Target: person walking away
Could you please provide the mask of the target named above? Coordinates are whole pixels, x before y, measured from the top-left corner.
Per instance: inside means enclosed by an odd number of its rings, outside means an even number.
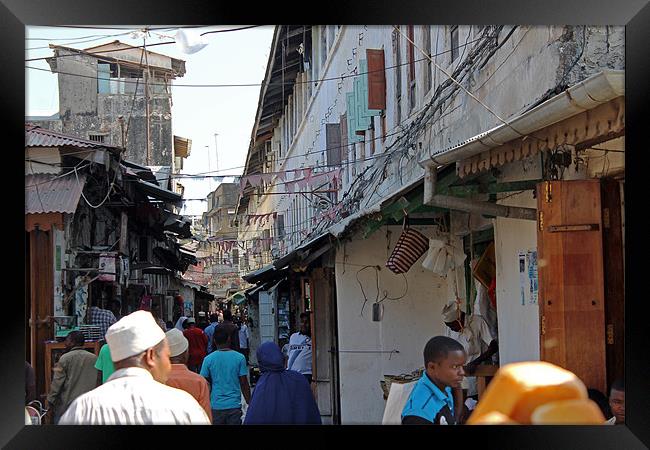
[[[249,362],[249,337],[250,339],[248,328],[246,324],[245,320],[242,320],[239,330],[238,335],[239,333],[239,340],[240,352],[244,355],[247,365]]]
[[[186,320],[187,327],[183,332],[183,334],[189,343],[189,353],[188,368],[192,371],[198,373],[201,368],[202,363],[207,353],[208,340],[204,332],[196,326],[195,318],[191,317]]]
[[[209,424],[210,422],[205,412],[194,398],[187,392],[164,385],[172,368],[169,357],[170,352],[166,337],[149,312],[138,310],[126,316],[109,328],[106,338],[116,370],[104,384],[74,400],[59,422],[63,424],[86,425],[159,425]]]
[[[240,348],[239,335],[239,328],[232,321],[232,312],[228,309],[223,312],[223,321],[217,326],[223,328],[227,331],[230,336],[231,342],[231,349],[239,352]]]
[[[185,321],[189,318],[183,315],[176,321],[175,328],[180,329],[178,330],[183,331],[187,328],[186,327],[185,325],[184,327]]]
[[[218,314],[211,314],[209,318],[210,324],[205,328],[204,332],[208,340],[207,351],[207,355],[213,351],[213,344],[212,340],[214,331],[218,324]]]
[[[100,328],[102,339],[104,338],[109,327],[114,324],[117,320],[113,312],[109,310],[100,308],[97,303],[99,300],[95,299],[97,300],[93,300],[93,305],[89,308],[88,313],[88,323],[91,325],[99,326]]]
[[[456,420],[452,388],[460,388],[464,375],[464,366],[466,362],[466,355],[463,346],[458,342],[448,337],[442,336],[437,336],[430,339],[424,347],[424,355],[425,371],[414,387],[402,411],[402,424],[408,425],[413,424],[419,425],[424,424],[449,425],[456,424]]]
[[[83,348],[85,340],[82,331],[72,331],[67,336],[64,342],[66,353],[62,355],[54,368],[54,374],[47,398],[48,403],[54,411],[54,424],[58,423],[61,417],[70,405],[77,397],[90,391],[96,387],[97,371],[94,367],[97,357]]]
[[[189,342],[179,330],[172,328],[166,335],[170,350],[171,371],[166,383],[167,385],[187,392],[194,397],[205,411],[211,422],[212,416],[210,402],[210,394],[208,385],[206,379],[199,375],[191,371],[187,368]]]
[[[160,316],[159,310],[159,306],[157,303],[153,303],[155,304],[152,304],[151,312],[158,325],[160,326],[164,333],[167,331],[167,326]]]
[[[213,425],[240,425],[242,414],[241,398],[243,394],[246,403],[250,405],[251,395],[247,375],[248,371],[244,356],[231,348],[231,336],[226,329],[219,326],[215,330],[213,338],[215,350],[204,359],[200,374],[207,379],[211,387],[211,402]]]
[[[119,300],[115,299],[111,301],[109,305],[110,305],[108,309],[112,312],[116,319],[117,320],[118,320],[122,317],[121,310],[121,303]]]
[[[287,368],[290,370],[294,370],[302,374],[307,380],[310,385],[312,381],[312,350],[311,333],[309,312],[304,312],[300,314],[301,327],[299,332],[293,333],[290,337],[289,344]]]
[[[605,424],[614,425],[620,425],[625,424],[625,388],[623,379],[617,379],[612,384],[610,389],[609,404],[611,410],[614,415],[611,419],[607,420]]]
[[[111,358],[110,349],[108,345],[103,341],[104,343],[100,349],[97,359],[95,363],[95,367],[98,371],[97,378],[97,386],[105,383],[115,370],[113,362]]]
[[[293,370],[284,370],[284,357],[278,345],[273,342],[265,342],[258,348],[256,353],[259,366],[262,373],[254,389],[244,422],[245,425],[270,424],[322,424],[320,414],[309,384],[303,375]]]

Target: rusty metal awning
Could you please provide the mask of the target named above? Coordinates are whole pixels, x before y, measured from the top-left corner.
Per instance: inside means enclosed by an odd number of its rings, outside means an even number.
[[[86,174],[79,174],[78,178],[73,174],[68,175],[61,177],[51,174],[34,174],[25,176],[25,214],[58,213],[66,213],[71,214],[75,212],[84,186],[86,178]]]
[[[103,148],[120,152],[120,148],[116,146],[110,145],[68,135],[51,130],[42,128],[37,125],[25,123],[25,147],[62,147],[93,148]]]

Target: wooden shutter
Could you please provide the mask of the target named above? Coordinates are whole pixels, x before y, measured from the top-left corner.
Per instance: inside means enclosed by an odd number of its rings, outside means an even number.
[[[366,109],[364,106],[366,99],[363,90],[361,77],[357,77],[354,81],[354,90],[356,111],[356,115],[357,125],[355,129],[356,133],[363,135],[370,126],[370,117],[363,115]]]
[[[341,165],[341,131],[339,123],[328,123],[326,126],[326,137],[327,159],[327,165]]]
[[[348,141],[351,145],[362,140],[362,138],[355,133],[357,129],[357,117],[358,113],[356,104],[355,91],[346,94],[347,106],[347,127]]]
[[[343,114],[340,119],[341,141],[343,146],[344,146],[341,150],[341,158],[344,162],[348,160],[348,149],[349,151],[348,141],[347,114]]]
[[[270,229],[264,229],[262,233],[261,248],[264,251],[270,251],[271,246],[270,241]]]
[[[414,46],[412,42],[414,42],[414,25],[408,25],[407,32],[408,38],[407,42],[408,54],[407,54],[409,65],[409,69],[408,73],[409,77],[409,82],[415,79],[415,73],[414,50]]]
[[[538,248],[539,302],[541,317],[540,331],[541,359],[556,364],[573,372],[589,387],[606,392],[606,384],[603,247],[602,236],[600,184],[598,180],[556,181],[540,183],[537,187],[538,216]]]
[[[276,218],[275,224],[276,228],[275,237],[279,239],[284,239],[285,235],[284,226],[284,215],[282,214],[278,214]]]
[[[382,110],[386,109],[386,90],[385,67],[385,63],[384,50],[367,49],[366,52],[368,70],[368,108]]]
[[[362,107],[362,116],[370,118],[373,116],[377,116],[381,114],[382,110],[380,109],[369,109],[369,82],[367,74],[368,70],[368,65],[367,60],[361,60],[359,64],[360,70],[364,75],[360,76],[361,103]]]

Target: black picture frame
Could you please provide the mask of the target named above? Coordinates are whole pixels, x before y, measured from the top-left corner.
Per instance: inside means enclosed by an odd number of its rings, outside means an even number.
[[[644,201],[643,170],[648,166],[641,161],[646,150],[644,121],[650,100],[648,77],[650,66],[648,39],[650,19],[648,0],[615,1],[611,0],[549,0],[542,2],[524,2],[511,0],[435,2],[411,1],[300,3],[279,2],[263,7],[252,2],[226,3],[198,1],[173,2],[166,0],[114,1],[110,2],[61,0],[47,1],[2,0],[0,7],[0,33],[2,37],[2,113],[6,127],[3,135],[5,148],[4,174],[17,177],[16,186],[22,185],[20,171],[11,164],[19,164],[19,147],[24,140],[25,49],[24,30],[25,25],[196,24],[298,23],[311,20],[318,23],[379,24],[385,23],[478,24],[551,24],[626,25],[626,143],[628,150],[626,159],[626,299],[625,314],[626,343],[627,425],[613,427],[557,426],[539,427],[438,427],[434,430],[415,427],[357,427],[287,428],[242,427],[215,430],[211,427],[176,428],[172,427],[24,427],[23,422],[23,368],[25,326],[24,314],[14,315],[9,302],[25,294],[19,280],[22,257],[15,262],[11,256],[25,254],[18,236],[25,236],[18,219],[24,212],[24,197],[6,181],[4,201],[8,206],[5,240],[5,316],[1,343],[2,365],[0,384],[5,409],[0,425],[0,445],[9,449],[64,448],[130,448],[140,438],[158,441],[166,447],[181,445],[200,447],[238,441],[240,445],[303,446],[318,447],[354,439],[357,432],[363,441],[355,445],[364,445],[367,437],[384,441],[388,434],[394,435],[403,446],[476,445],[482,448],[555,448],[589,449],[606,448],[635,449],[650,446],[650,367],[647,347],[648,337],[646,287],[642,273],[645,268]],[[307,18],[304,12],[314,10]]]

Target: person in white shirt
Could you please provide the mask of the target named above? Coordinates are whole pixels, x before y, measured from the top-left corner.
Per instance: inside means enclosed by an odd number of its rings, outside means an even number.
[[[304,375],[311,385],[312,379],[312,345],[311,338],[310,317],[309,312],[304,312],[300,314],[301,327],[299,332],[291,335],[289,342],[288,358],[287,369],[294,370]]]
[[[240,351],[245,357],[247,365],[249,361],[249,347],[248,343],[250,337],[248,328],[246,324],[246,320],[242,319],[239,330],[239,345]]]
[[[177,424],[211,424],[204,410],[194,398],[187,392],[164,385],[171,370],[169,346],[164,333],[150,313],[146,311],[140,310],[122,318],[108,329],[106,339],[116,370],[103,385],[75,399],[60,420],[60,424],[88,425]]]

